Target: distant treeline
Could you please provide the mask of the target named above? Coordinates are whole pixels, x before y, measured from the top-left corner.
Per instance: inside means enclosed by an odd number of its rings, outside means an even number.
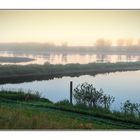
[[[112,46],[112,44],[108,42],[100,40],[97,43],[92,46],[67,46],[66,44],[59,46],[52,43],[0,43],[0,51],[6,51],[23,52],[28,52],[33,53],[34,51],[47,52],[45,53],[54,52],[79,52],[77,53],[84,52],[88,52],[92,53],[97,52],[104,52],[102,53],[108,52],[112,53],[121,52],[129,53],[130,52],[140,52],[140,46],[139,44],[135,45],[130,43],[131,44],[125,44],[121,43],[116,46]]]
[[[118,63],[98,63],[80,64],[69,64],[63,65],[59,64],[55,65],[46,63],[47,64],[41,65],[35,65],[35,64],[23,66],[19,65],[0,65],[0,83],[15,82],[25,81],[40,80],[50,79],[55,77],[70,76],[78,76],[86,74],[93,75],[101,73],[115,72],[118,71],[127,71],[140,70],[140,62],[121,62]]]

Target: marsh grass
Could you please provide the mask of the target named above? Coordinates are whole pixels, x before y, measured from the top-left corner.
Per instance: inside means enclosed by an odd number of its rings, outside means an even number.
[[[32,64],[30,65],[25,66],[17,65],[0,65],[0,79],[1,79],[0,83],[4,83],[11,82],[13,83],[16,82],[37,80],[51,79],[55,77],[70,76],[79,76],[85,74],[93,75],[103,73],[113,72],[122,71],[129,71],[140,70],[140,62],[120,62],[116,63],[98,63],[80,64],[65,64],[67,65],[57,64],[55,65],[47,63],[43,65]]]
[[[29,94],[22,91],[18,92],[12,91],[6,91],[2,90],[4,91],[0,91],[0,129],[123,129],[132,128],[132,129],[137,127],[140,128],[140,121],[138,118],[126,116],[123,113],[119,112],[112,112],[102,108],[98,108],[94,109],[89,107],[78,105],[73,105],[69,104],[68,100],[61,101],[57,103],[53,103],[50,101],[46,99],[44,99],[37,95],[38,96],[32,97],[32,92],[31,94],[30,92],[31,96],[27,101],[26,96]],[[101,122],[93,119],[93,117],[99,118],[105,120],[105,122]],[[116,125],[119,123],[127,123],[129,124],[123,126]],[[115,122],[115,124],[113,124],[107,123],[111,121]],[[137,125],[136,127],[133,125]]]
[[[108,128],[110,129],[114,127],[113,125],[101,123],[95,121],[90,119],[83,119],[83,118],[76,115],[71,115],[65,112],[57,111],[51,111],[49,110],[45,112],[43,111],[31,108],[23,108],[25,107],[19,108],[13,108],[5,106],[0,106],[0,115],[1,113],[0,122],[0,129],[103,129]],[[120,127],[115,127],[118,128]]]
[[[0,93],[0,97],[5,97],[9,99],[16,100],[24,101],[39,100],[41,97],[41,95],[38,91],[34,92],[30,91],[32,90],[28,90],[28,92],[25,92],[21,89],[17,91],[12,91],[1,89]]]

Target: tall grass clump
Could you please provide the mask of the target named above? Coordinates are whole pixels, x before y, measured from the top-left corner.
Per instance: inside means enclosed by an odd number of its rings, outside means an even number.
[[[58,105],[71,105],[68,99],[64,99],[64,100],[59,101],[54,104]]]
[[[41,98],[41,94],[37,91],[33,92],[30,90],[27,91],[29,92],[25,92],[21,89],[17,91],[11,91],[3,89],[1,89],[0,93],[0,97],[3,97],[14,100],[28,101],[35,100],[39,100]]]

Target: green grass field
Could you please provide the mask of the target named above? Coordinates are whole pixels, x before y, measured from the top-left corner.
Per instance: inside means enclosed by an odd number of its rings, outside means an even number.
[[[73,129],[79,129],[81,130],[85,129],[100,130],[104,130],[108,129],[110,130],[131,129],[140,129],[140,122],[139,120],[135,120],[128,118],[122,118],[110,113],[106,113],[102,111],[98,110],[80,108],[76,106],[68,105],[55,104],[46,99],[43,99],[38,96],[38,94],[33,95],[29,93],[26,94],[22,92],[12,92],[1,91],[0,94],[0,129],[68,129],[66,130]]]

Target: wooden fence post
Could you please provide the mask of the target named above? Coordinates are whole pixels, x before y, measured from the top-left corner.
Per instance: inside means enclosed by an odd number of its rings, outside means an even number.
[[[72,95],[73,87],[73,83],[74,82],[70,81],[70,104],[72,104]]]

